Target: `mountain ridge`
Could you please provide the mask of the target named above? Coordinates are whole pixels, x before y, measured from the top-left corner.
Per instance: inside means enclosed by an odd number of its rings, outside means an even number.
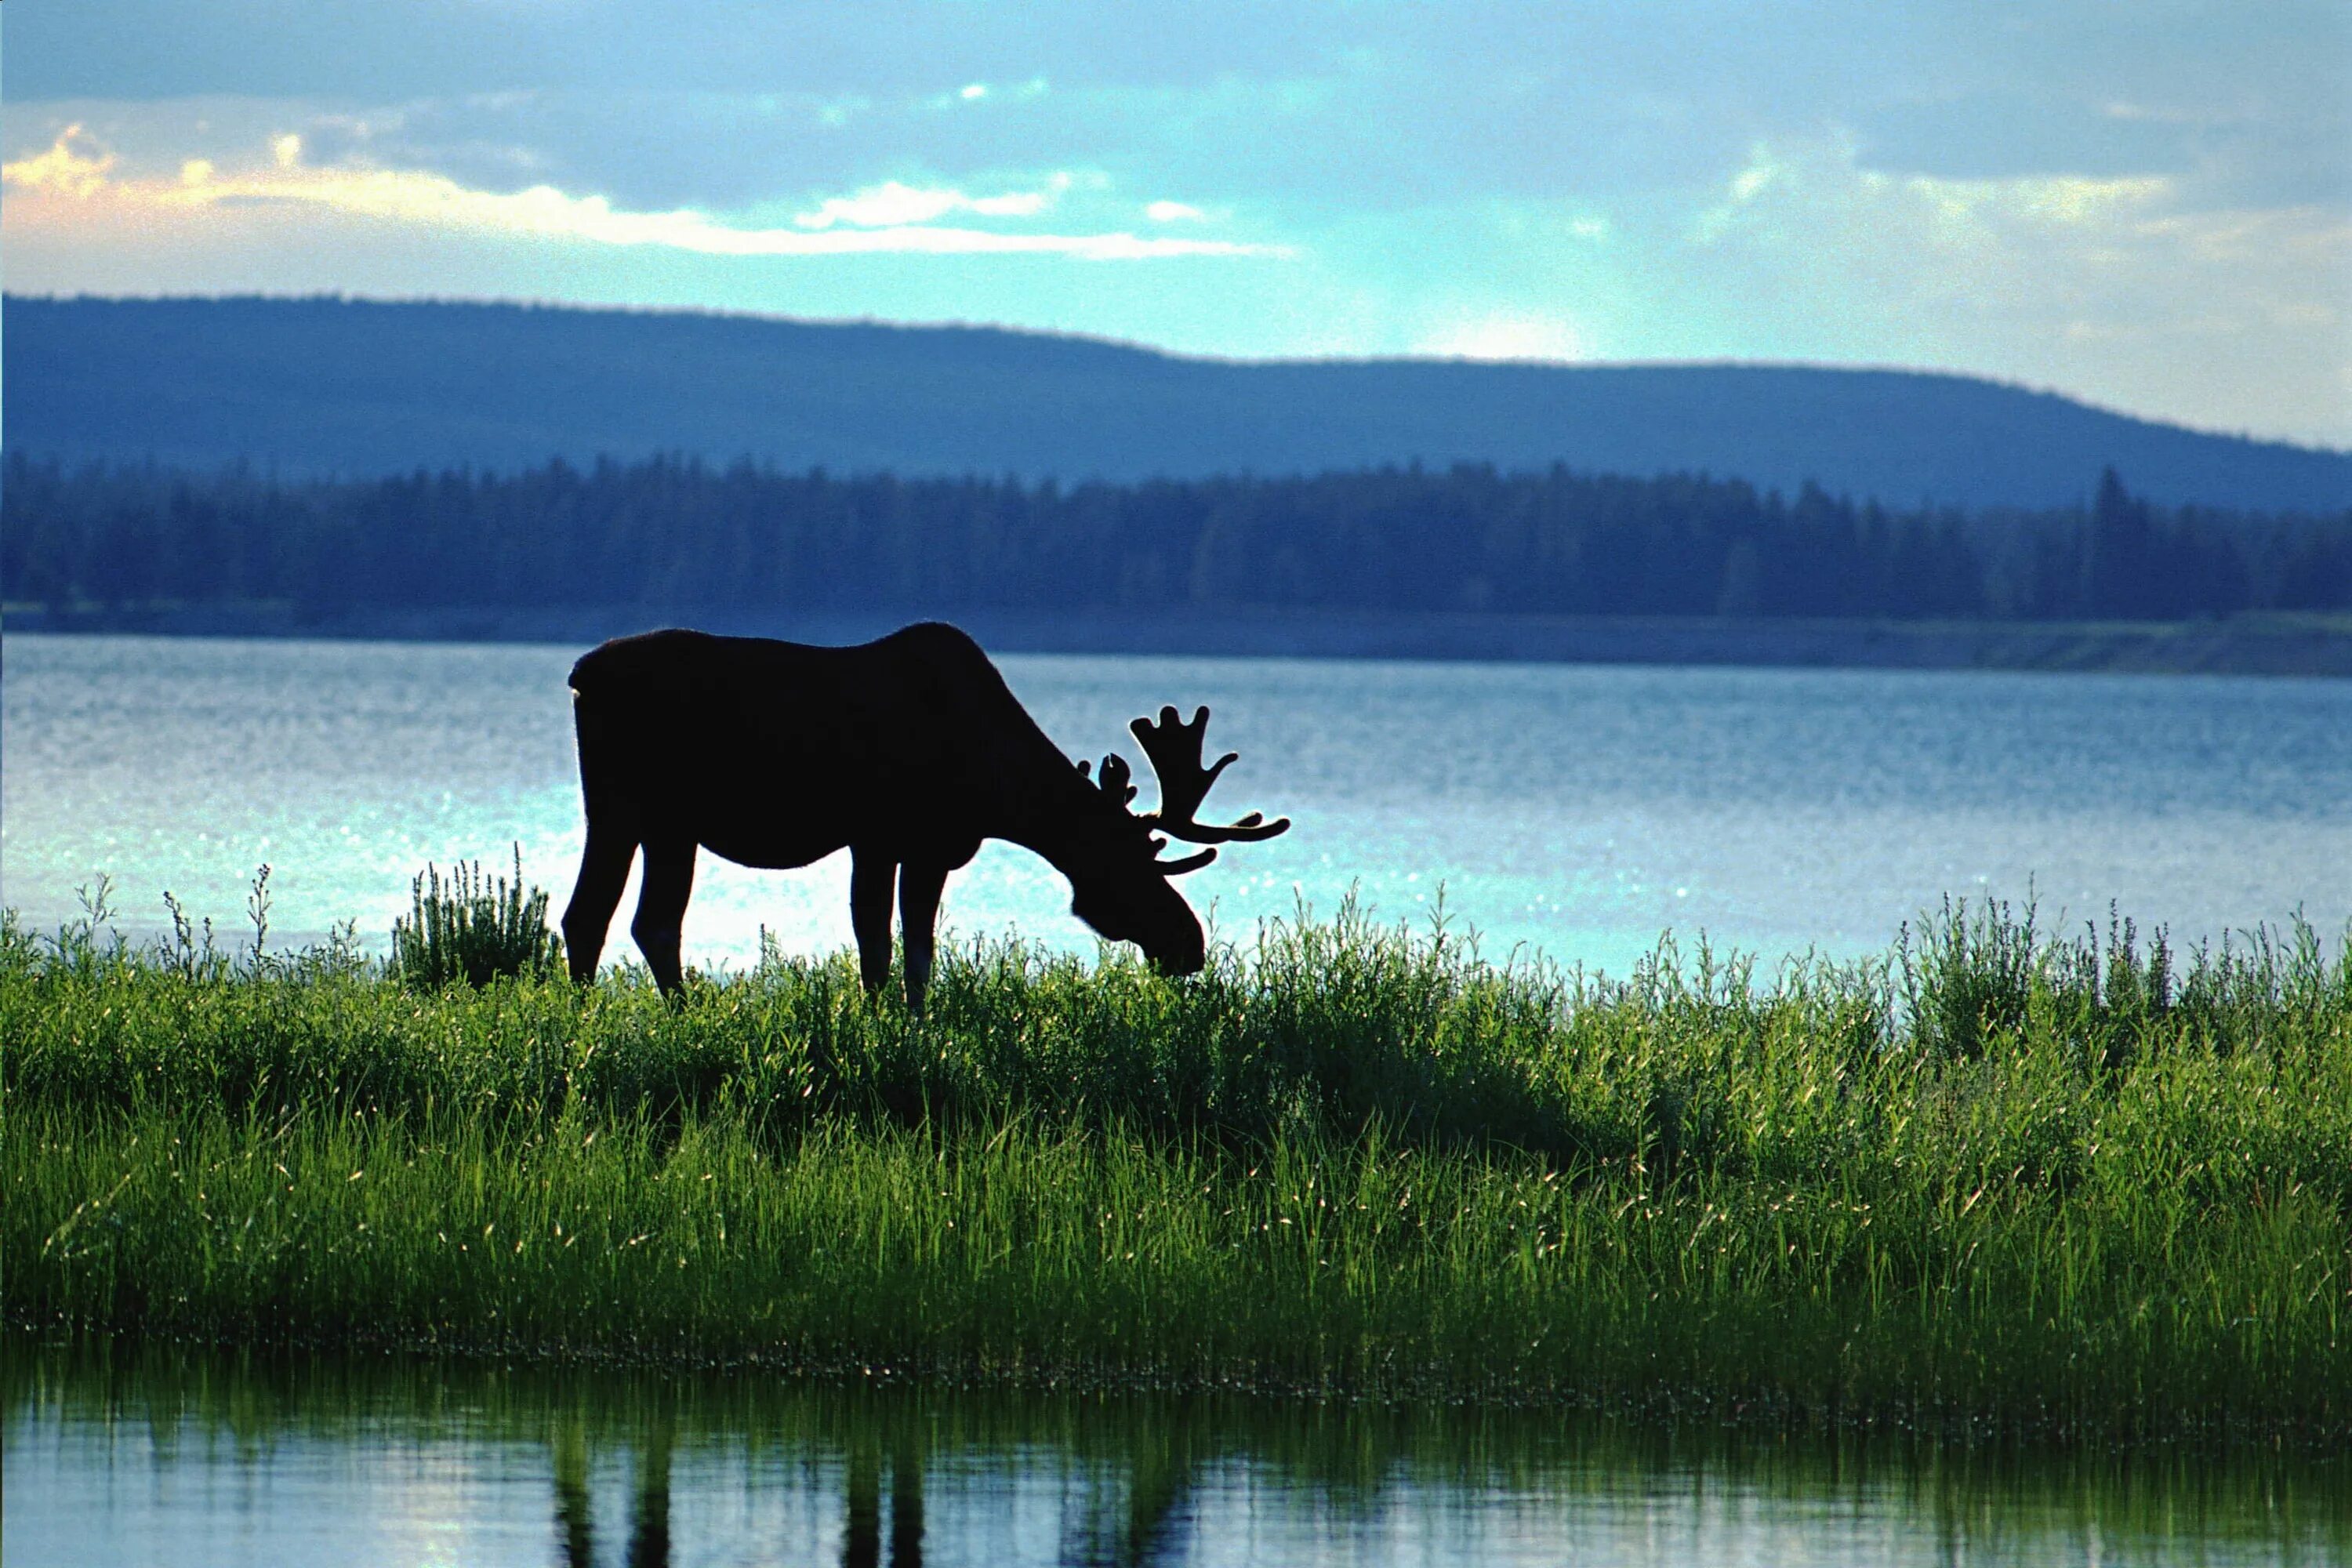
[[[1858,498],[1969,507],[2064,505],[2084,499],[2110,465],[2158,502],[2320,513],[2352,507],[2352,453],[2194,430],[2102,409],[2057,394],[1946,372],[1727,363],[1560,364],[1416,359],[1238,361],[1188,357],[1106,340],[981,326],[908,326],[699,312],[491,302],[295,299],[61,299],[10,295],[1,304],[9,446],[45,455],[211,467],[246,458],[293,474],[364,475],[430,468],[498,468],[667,452],[800,468],[1118,480],[1465,462],[1640,475],[1699,471],[1790,491],[1809,481]]]

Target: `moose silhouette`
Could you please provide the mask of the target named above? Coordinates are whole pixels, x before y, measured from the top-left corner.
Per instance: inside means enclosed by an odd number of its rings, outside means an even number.
[[[941,1405],[921,1392],[877,1398],[835,1403],[804,1440],[810,1452],[838,1457],[841,1568],[922,1568],[927,1541],[926,1472],[968,1470],[978,1450],[940,1437]],[[1108,1443],[1072,1451],[1073,1460],[1124,1459],[1125,1487],[1107,1486],[1063,1509],[1054,1562],[1070,1563],[1138,1564],[1175,1561],[1186,1552],[1203,1463],[1203,1434],[1197,1421],[1170,1410],[1152,1420],[1122,1422]],[[608,1525],[607,1546],[624,1542],[626,1568],[672,1568],[673,1450],[708,1445],[710,1436],[680,1417],[692,1412],[659,1396],[633,1424],[605,1423],[599,1442],[628,1453],[635,1474],[617,1531]],[[559,1416],[550,1436],[556,1559],[565,1568],[595,1568],[600,1557],[589,1426],[575,1404]],[[973,1497],[950,1490],[949,1545],[973,1521]],[[978,1500],[980,1517],[1003,1505],[984,1489]],[[699,1489],[689,1472],[680,1495],[690,1500]]]
[[[1097,773],[1067,759],[1024,710],[979,645],[955,626],[924,622],[856,647],[829,647],[674,629],[611,640],[581,658],[570,674],[587,828],[581,871],[562,923],[573,980],[592,978],[635,853],[644,849],[644,879],[631,932],[664,993],[681,990],[680,942],[698,847],[751,868],[803,867],[845,846],[852,851],[851,913],[866,989],[877,994],[888,977],[893,891],[902,914],[907,1005],[919,1014],[933,960],[935,918],[946,879],[992,837],[1024,846],[1052,863],[1072,884],[1074,914],[1105,937],[1136,943],[1165,973],[1193,973],[1206,960],[1201,923],[1170,879],[1209,863],[1223,841],[1270,839],[1291,825],[1253,812],[1228,825],[1202,825],[1195,813],[1234,753],[1202,765],[1206,708],[1185,724],[1172,706],[1129,724],[1160,784],[1158,810],[1138,814],[1125,759],[1107,754]],[[1211,847],[1163,860],[1161,835]]]

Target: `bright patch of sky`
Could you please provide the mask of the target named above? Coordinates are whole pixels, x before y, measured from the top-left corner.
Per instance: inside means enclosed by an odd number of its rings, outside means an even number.
[[[590,6],[584,0],[212,0],[195,11],[151,0],[46,0],[8,16],[0,229],[11,290],[39,293],[342,292],[721,308],[806,316],[999,322],[1239,357],[1420,353],[1546,360],[1720,359],[1914,365],[1992,375],[2204,427],[2352,445],[2352,9],[2312,0],[1810,6],[1467,4],[1057,3]]]

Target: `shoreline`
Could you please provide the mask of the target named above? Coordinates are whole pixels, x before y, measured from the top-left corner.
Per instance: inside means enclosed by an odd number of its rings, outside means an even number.
[[[300,613],[285,602],[58,609],[44,605],[7,605],[4,629],[16,633],[590,645],[614,636],[669,625],[819,643],[861,642],[918,618],[952,619],[994,652],[1117,655],[1946,670],[2015,670],[2352,678],[2352,616],[2271,615],[2187,623],[1908,622],[1270,611],[1043,614],[1003,610],[751,611],[707,606],[575,605],[348,611],[323,616]]]

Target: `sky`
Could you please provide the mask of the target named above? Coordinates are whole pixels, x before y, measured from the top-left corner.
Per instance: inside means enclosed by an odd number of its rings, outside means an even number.
[[[1749,361],[1911,366],[1982,374],[2201,428],[2352,447],[2352,6],[2336,0],[1728,5],[1647,0],[1288,4],[1189,0],[673,5],[545,0],[16,0],[0,45],[0,266],[11,292],[490,298],[1045,329],[1240,359],[1421,354],[1557,361]]]

